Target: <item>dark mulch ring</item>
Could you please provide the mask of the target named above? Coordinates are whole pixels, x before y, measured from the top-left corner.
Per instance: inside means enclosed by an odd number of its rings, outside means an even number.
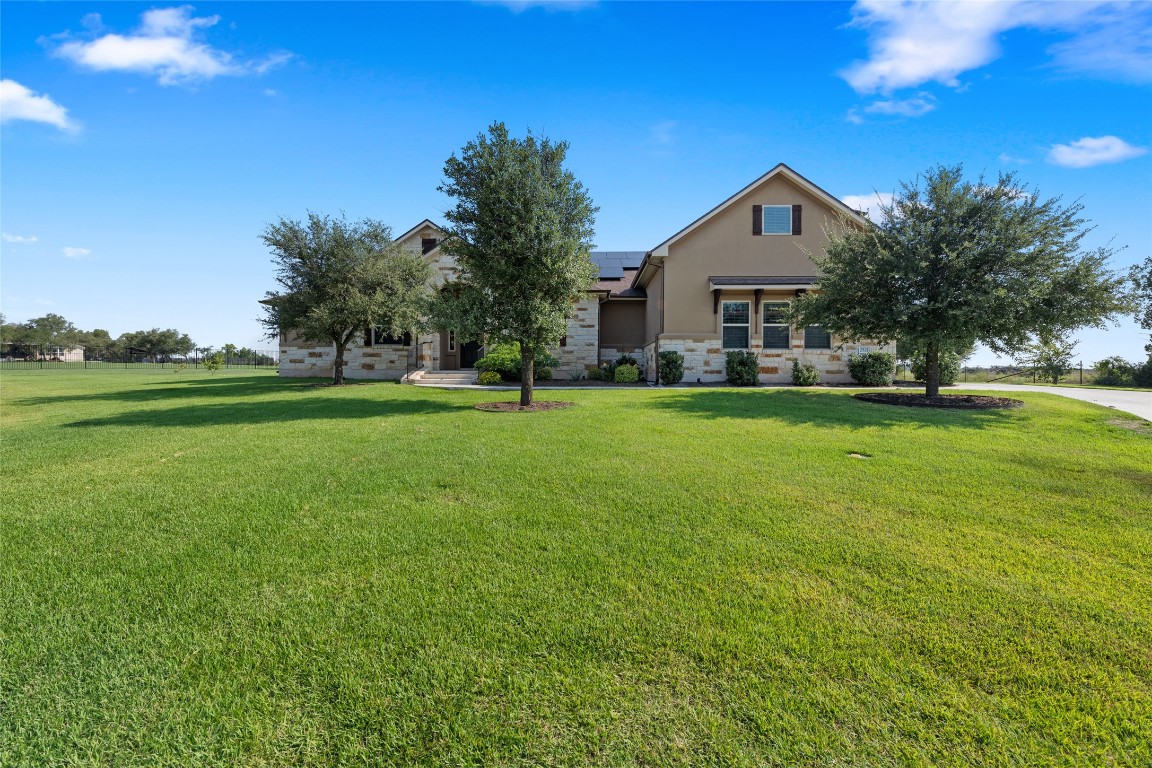
[[[520,406],[519,402],[499,402],[481,403],[474,406],[477,410],[492,412],[533,412],[557,410],[571,406],[573,402],[555,401],[538,401],[533,402],[530,406],[524,407]]]
[[[891,405],[917,407],[980,410],[990,409],[1017,408],[1023,406],[1024,402],[1013,398],[975,395],[939,395],[933,398],[922,394],[879,392],[857,393],[855,398],[869,402]]]

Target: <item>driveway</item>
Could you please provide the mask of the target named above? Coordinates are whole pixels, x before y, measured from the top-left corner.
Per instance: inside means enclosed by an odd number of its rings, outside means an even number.
[[[985,383],[957,383],[955,389],[976,390],[992,390],[1005,392],[1026,391],[1047,393],[1094,403],[1138,416],[1146,420],[1152,421],[1152,391],[1131,391],[1087,388]]]

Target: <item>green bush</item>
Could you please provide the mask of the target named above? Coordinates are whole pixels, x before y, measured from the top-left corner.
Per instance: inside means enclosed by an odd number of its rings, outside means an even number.
[[[941,350],[940,355],[940,385],[950,385],[955,383],[960,374],[962,362],[966,356],[956,352]],[[925,357],[923,351],[915,351],[911,357],[911,373],[916,381],[925,381],[926,373]]]
[[[659,355],[658,369],[659,379],[662,384],[676,384],[682,381],[684,373],[683,366],[684,358],[681,353],[674,351],[661,351]]]
[[[521,355],[519,343],[494,345],[490,349],[486,349],[486,355],[475,363],[475,368],[481,371],[495,371],[504,381],[517,382],[521,380]],[[552,368],[559,364],[559,360],[543,349],[536,350],[534,365],[534,380],[550,379],[552,375]]]
[[[493,370],[485,370],[478,375],[478,384],[488,386],[500,384],[503,380],[500,374]]]
[[[597,367],[588,370],[586,374],[588,380],[595,381],[602,381],[606,380],[603,368]]]
[[[791,376],[793,385],[803,387],[816,386],[819,382],[819,373],[814,366],[807,364],[802,365],[797,361],[793,361]]]
[[[634,356],[627,354],[622,354],[616,358],[614,365],[618,367],[624,365],[631,365],[639,367],[639,362]]]
[[[1094,383],[1103,386],[1132,386],[1139,367],[1118,356],[1113,356],[1097,362],[1093,366],[1095,374]]]
[[[1137,368],[1133,376],[1133,384],[1138,387],[1145,388],[1152,388],[1152,357],[1145,363]]]
[[[893,384],[895,369],[895,357],[890,353],[876,351],[868,353],[851,355],[848,360],[849,373],[855,381],[866,386],[889,386]]]
[[[639,381],[639,366],[632,364],[623,364],[617,366],[614,373],[614,381],[618,383],[633,383]]]
[[[752,386],[758,383],[758,368],[756,354],[750,351],[731,351],[726,354],[726,377],[728,382],[734,386]]]

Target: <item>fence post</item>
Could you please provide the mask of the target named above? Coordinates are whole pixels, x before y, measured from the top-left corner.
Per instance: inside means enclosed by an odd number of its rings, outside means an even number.
[[[1081,359],[1079,367],[1079,384],[1083,386],[1083,362]]]

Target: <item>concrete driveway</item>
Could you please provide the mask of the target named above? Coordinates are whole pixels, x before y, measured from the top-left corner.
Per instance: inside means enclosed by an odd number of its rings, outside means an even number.
[[[999,384],[995,383],[957,383],[954,389],[975,390],[991,390],[1003,392],[1011,392],[1026,391],[1047,393],[1094,403],[1138,416],[1146,420],[1152,421],[1152,391],[1128,391],[1120,390],[1032,385]]]

